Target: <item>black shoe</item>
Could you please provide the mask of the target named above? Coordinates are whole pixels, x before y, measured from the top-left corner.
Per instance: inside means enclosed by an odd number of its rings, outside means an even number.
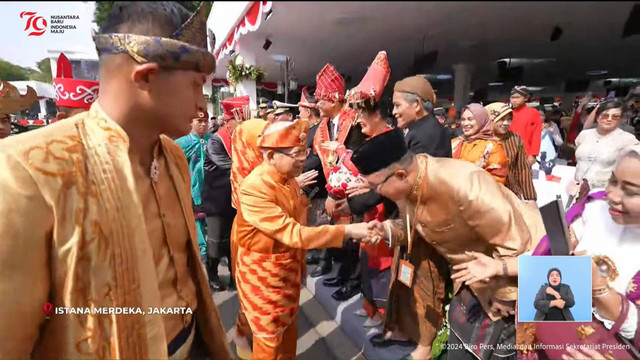
[[[312,278],[316,278],[327,274],[331,272],[331,265],[326,263],[322,264],[320,264],[309,274]]]
[[[320,261],[320,259],[317,254],[314,253],[306,257],[305,262],[309,265],[315,265],[319,263]]]
[[[219,277],[219,276],[216,275],[211,278],[209,282],[210,288],[215,292],[223,291],[227,289],[226,288]]]
[[[322,284],[327,287],[340,287],[342,286],[344,282],[341,278],[337,277],[333,277],[331,278],[327,278],[322,281]]]
[[[333,298],[338,301],[345,301],[360,293],[360,286],[354,286],[347,285],[343,286],[332,294],[332,298]]]
[[[389,339],[385,339],[384,334],[380,333],[370,338],[369,340],[371,344],[377,347],[388,347],[396,345],[403,346],[412,346],[413,342],[409,340],[401,340]]]

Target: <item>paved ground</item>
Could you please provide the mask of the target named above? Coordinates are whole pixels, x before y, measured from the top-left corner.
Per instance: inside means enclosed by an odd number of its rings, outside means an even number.
[[[318,309],[316,304],[311,301],[309,293],[304,289],[301,298],[301,308],[308,311],[299,311],[298,330],[297,359],[304,360],[339,360],[334,354],[341,354],[340,349],[334,349],[336,340],[345,339],[335,328],[337,327],[321,315],[322,310]],[[230,342],[238,311],[239,305],[236,291],[226,291],[215,293],[213,297],[221,314],[224,327],[227,332],[227,337]],[[224,283],[227,284],[229,279],[229,272],[220,265],[220,275]],[[349,358],[356,354],[350,355],[354,351],[349,348],[349,344],[337,345],[342,349],[346,348],[351,351]],[[306,314],[313,314],[313,321],[317,324],[315,327]],[[326,339],[332,338],[332,350],[328,345]],[[231,348],[235,355],[235,344],[231,343]],[[340,360],[349,359],[343,356],[340,356]],[[320,314],[320,319],[316,318]]]

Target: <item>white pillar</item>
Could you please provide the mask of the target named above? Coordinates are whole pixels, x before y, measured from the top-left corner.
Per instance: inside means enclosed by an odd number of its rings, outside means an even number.
[[[237,84],[235,91],[237,96],[243,96],[248,95],[250,98],[250,108],[253,110],[257,109],[257,95],[256,82],[252,80],[246,80]],[[256,62],[254,50],[249,48],[240,48],[239,44],[236,45],[236,51],[241,55],[236,59],[240,62],[242,58],[247,65],[256,65]]]
[[[203,87],[203,92],[209,99],[213,92],[212,80],[215,74],[212,74],[207,77],[207,81]],[[207,111],[209,115],[209,117],[213,116],[214,112],[214,104],[208,100],[207,101]]]
[[[39,115],[39,119],[44,119],[47,114],[46,98],[44,98],[39,100],[40,112],[38,115]]]
[[[459,110],[467,104],[469,100],[469,93],[471,90],[471,72],[472,68],[470,64],[461,63],[453,65],[454,73],[454,103],[457,110]]]

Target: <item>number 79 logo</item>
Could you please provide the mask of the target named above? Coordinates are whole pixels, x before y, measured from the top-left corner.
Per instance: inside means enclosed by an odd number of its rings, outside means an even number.
[[[19,15],[22,20],[26,15],[27,19],[26,25],[24,31],[31,29],[36,30],[29,33],[28,36],[40,36],[44,34],[47,26],[47,22],[45,18],[41,16],[36,16],[38,12],[32,12],[24,11]]]

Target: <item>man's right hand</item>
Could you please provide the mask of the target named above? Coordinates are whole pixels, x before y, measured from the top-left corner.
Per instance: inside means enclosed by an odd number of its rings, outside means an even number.
[[[346,225],[345,232],[345,239],[351,239],[358,240],[366,238],[369,232],[367,223],[363,223],[353,224]]]
[[[386,230],[384,224],[377,220],[373,220],[367,224],[368,232],[367,238],[362,241],[371,245],[376,245],[382,240],[386,239]]]

